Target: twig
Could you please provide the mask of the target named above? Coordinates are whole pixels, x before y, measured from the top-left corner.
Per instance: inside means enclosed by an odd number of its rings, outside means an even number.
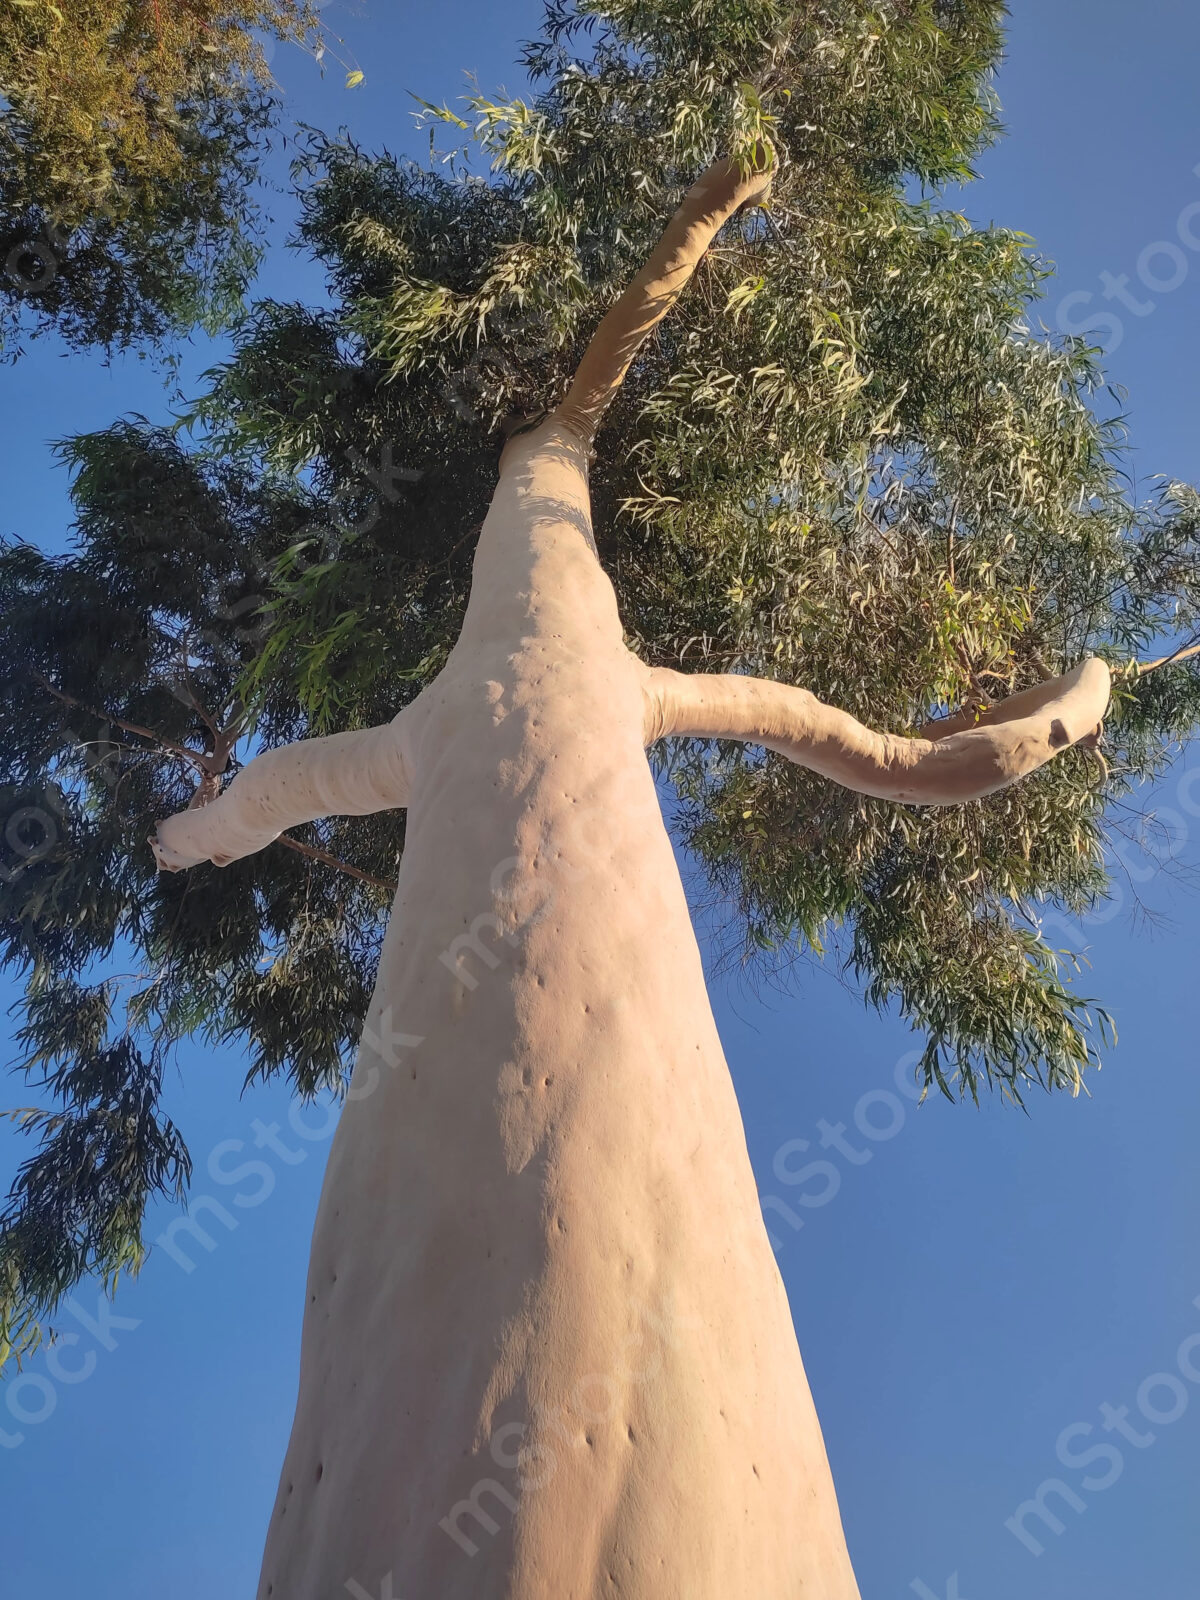
[[[956,586],[955,547],[955,529],[958,518],[959,502],[960,497],[956,494],[951,504],[947,520],[947,561],[949,581],[952,587]]]
[[[183,684],[193,709],[198,713],[216,740],[221,731],[216,720],[199,699],[193,685],[188,664],[188,637],[186,633],[180,641],[180,663],[184,680]]]
[[[62,703],[83,711],[105,724],[118,728],[128,733],[150,740],[161,749],[182,757],[190,762],[205,776],[209,772],[205,757],[201,753],[174,742],[155,730],[131,723],[111,715],[59,690],[41,673],[34,671],[32,676],[47,692]]]
[[[1137,676],[1140,677],[1161,667],[1183,661],[1200,655],[1200,642],[1187,647],[1182,647],[1174,653],[1147,663],[1137,663]]]
[[[332,867],[359,880],[385,891],[390,895],[396,892],[397,885],[380,879],[348,863],[342,861],[318,847],[305,844],[285,833],[278,836],[275,842],[283,845],[298,853]]]

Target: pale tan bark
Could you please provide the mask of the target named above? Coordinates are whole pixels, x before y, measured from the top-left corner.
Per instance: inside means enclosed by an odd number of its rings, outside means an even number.
[[[646,743],[674,734],[756,743],[858,792],[905,803],[940,806],[958,804],[993,793],[1040,768],[1062,750],[1097,733],[1109,702],[1111,681],[1107,664],[1091,657],[1067,673],[974,714],[963,714],[926,726],[923,737],[909,738],[872,731],[847,713],[822,703],[804,689],[754,677],[727,675],[686,675],[663,669],[652,671],[647,678]]]
[[[762,185],[722,163],[691,191],[655,258],[601,328],[563,412],[510,440],[479,544],[464,629],[441,675],[388,729],[259,758],[212,807],[162,825],[159,844],[169,864],[231,859],[319,812],[407,804],[407,847],[350,1092],[330,1157],[312,1244],[297,1411],[264,1554],[259,1600],[329,1600],[342,1594],[461,1600],[858,1600],[828,1464],[758,1195],[683,893],[643,744],[668,731],[775,741],[858,781],[892,759],[890,745],[791,689],[648,672],[625,647],[613,589],[594,555],[587,476],[589,440],[637,345],[676,297],[715,230]],[[1047,715],[1078,737],[1075,701]]]
[[[765,1233],[733,1089],[707,1001],[699,954],[642,742],[644,668],[625,648],[614,593],[591,549],[585,445],[553,421],[513,441],[476,556],[472,596],[461,636],[443,673],[408,711],[411,788],[400,883],[348,1102],[335,1140],[314,1236],[296,1420],[263,1562],[262,1600],[386,1593],[443,1600],[733,1600],[856,1599],[832,1483],[781,1280]]]
[[[737,212],[766,198],[773,175],[773,153],[762,149],[758,154],[759,167],[745,172],[733,161],[718,159],[690,189],[649,259],[598,328],[578,368],[572,387],[557,413],[558,421],[589,442],[594,436],[606,408],[618,390],[639,347],[676,302],[718,232]]]
[[[254,758],[224,791],[206,803],[161,822],[151,845],[161,870],[178,871],[207,860],[223,865],[261,850],[288,828],[331,815],[365,815],[406,805],[409,784],[403,746],[403,713],[390,723],[371,729],[344,733],[273,749]]]

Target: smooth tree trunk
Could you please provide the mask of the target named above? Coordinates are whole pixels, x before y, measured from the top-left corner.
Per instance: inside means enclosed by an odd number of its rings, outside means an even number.
[[[406,847],[374,997],[320,1200],[307,1290],[298,1407],[263,1558],[258,1600],[608,1600],[854,1600],[858,1593],[784,1287],[767,1238],[736,1100],[708,1001],[696,939],[644,749],[665,734],[752,739],[865,792],[945,804],[1003,786],[1094,729],[1107,701],[1108,672],[1097,662],[989,712],[911,740],[882,737],[788,685],[650,671],[625,648],[615,597],[592,544],[587,466],[592,435],[639,342],[675,299],[718,227],[766,188],[764,176],[719,162],[691,191],[652,259],[600,328],[566,404],[505,448],[497,492],[481,536],[463,631],[442,674],[393,724],[260,756],[213,804],[163,823],[155,845],[164,868],[242,856],[307,817],[407,805]]]
[[[300,1400],[268,1542],[260,1595],[299,1600],[391,1587],[403,1600],[499,1600],[503,1597],[745,1597],[856,1596],[826,1460],[778,1269],[766,1236],[733,1090],[712,1018],[689,914],[644,751],[645,672],[625,648],[613,592],[589,545],[584,446],[553,426],[509,446],[501,490],[480,544],[466,625],[444,674],[405,720],[404,755],[411,774],[405,856],[365,1042],[331,1157],[315,1233],[305,1318]]]

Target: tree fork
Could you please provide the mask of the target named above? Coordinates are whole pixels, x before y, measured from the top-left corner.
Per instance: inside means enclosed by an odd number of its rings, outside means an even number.
[[[626,649],[613,590],[594,553],[587,475],[590,441],[639,346],[681,292],[722,223],[762,193],[767,179],[722,162],[691,189],[646,267],[601,323],[561,410],[510,439],[478,545],[463,631],[440,676],[389,725],[260,755],[215,802],[161,824],[155,850],[163,867],[236,859],[317,815],[408,806],[407,841],[376,986],[322,1192],[310,1262],[297,1412],[267,1539],[258,1600],[326,1600],[331,1594],[388,1592],[438,1600],[549,1600],[619,1594],[627,1600],[858,1600],[836,1498],[783,1287],[762,1220],[736,1100],[708,1002],[699,952],[644,747],[665,734],[758,741],[855,789],[948,804],[1014,781],[1095,730],[1108,698],[1108,669],[1093,662],[921,740],[875,734],[797,688],[750,679],[650,671]]]

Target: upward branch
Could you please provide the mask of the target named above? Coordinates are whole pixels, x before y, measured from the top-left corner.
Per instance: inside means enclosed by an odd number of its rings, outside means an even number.
[[[722,226],[741,210],[766,198],[774,170],[773,152],[760,148],[758,155],[761,165],[745,173],[736,162],[723,158],[714,163],[689,190],[646,263],[601,322],[587,348],[565,401],[556,411],[556,418],[590,444],[609,403],[618,391],[639,348],[677,300]]]

